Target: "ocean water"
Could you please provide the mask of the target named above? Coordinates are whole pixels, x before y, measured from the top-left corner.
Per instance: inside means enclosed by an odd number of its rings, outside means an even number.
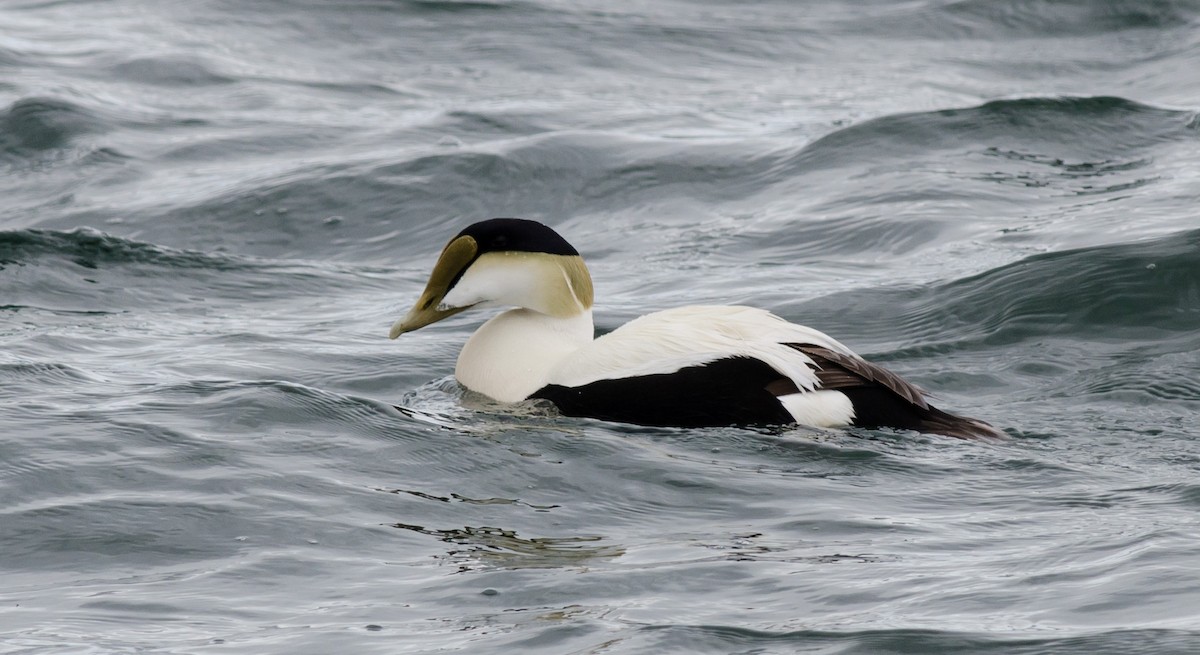
[[[0,10],[0,653],[1200,653],[1200,2],[1185,0],[630,1],[234,0],[6,0]],[[991,422],[1011,438],[978,443],[889,430],[648,429],[499,406],[465,395],[450,376],[459,347],[485,316],[470,312],[391,342],[386,331],[417,297],[440,247],[467,223],[495,216],[526,216],[554,226],[585,254],[597,283],[597,327],[604,332],[648,311],[692,303],[746,303],[822,330],[933,392],[937,405]]]

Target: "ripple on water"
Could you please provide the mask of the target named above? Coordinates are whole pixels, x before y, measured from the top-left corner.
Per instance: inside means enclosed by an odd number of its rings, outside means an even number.
[[[1109,630],[1081,636],[1029,638],[973,632],[937,631],[904,629],[887,629],[840,632],[815,630],[763,631],[724,626],[667,625],[644,628],[636,638],[636,644],[626,644],[627,652],[651,653],[685,649],[690,652],[705,653],[802,648],[804,652],[844,655],[902,653],[1002,653],[1062,655],[1083,655],[1115,648],[1117,652],[1145,654],[1160,653],[1186,653],[1198,633],[1184,630]],[[996,626],[1001,630],[1020,626]]]
[[[105,75],[111,76],[144,84],[169,87],[192,87],[234,83],[234,78],[214,72],[210,65],[195,57],[175,55],[173,56],[141,57],[133,58],[111,66],[105,71]]]
[[[1200,289],[1195,221],[1197,4],[1189,0],[1020,0],[823,4],[817,12],[782,3],[591,3],[413,1],[204,3],[59,0],[1,4],[0,93],[0,522],[6,646],[38,653],[225,650],[245,652],[766,653],[1185,653],[1198,643],[1195,545]],[[498,215],[528,216],[560,228],[594,266],[603,331],[647,311],[690,302],[748,302],[823,330],[941,394],[938,404],[1003,426],[1012,439],[978,444],[890,430],[670,430],[564,418],[538,404],[505,408],[462,391],[449,376],[456,352],[483,315],[461,316],[392,344],[386,327],[419,292],[440,247],[467,222]]]

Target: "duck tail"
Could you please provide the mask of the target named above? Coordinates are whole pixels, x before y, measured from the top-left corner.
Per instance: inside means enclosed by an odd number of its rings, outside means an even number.
[[[976,440],[985,439],[1007,439],[1008,435],[987,423],[976,419],[954,415],[930,406],[927,413],[921,417],[920,424],[916,429],[921,432],[936,434],[958,438]]]

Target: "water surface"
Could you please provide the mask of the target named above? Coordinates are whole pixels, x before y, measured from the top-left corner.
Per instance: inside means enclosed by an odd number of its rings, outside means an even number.
[[[1199,484],[1200,334],[1200,4],[1193,1],[664,2],[217,1],[176,6],[142,0],[19,1],[0,7],[0,475],[0,651],[26,653],[486,653],[1186,653],[1200,648]],[[418,295],[440,246],[467,223],[494,216],[532,217],[554,226],[585,254],[597,282],[597,328],[606,331],[648,311],[690,303],[750,303],[820,329],[932,391],[939,405],[994,423],[1012,439],[980,444],[906,432],[639,428],[496,406],[465,395],[450,376],[459,347],[484,316],[468,313],[389,343],[386,330]]]

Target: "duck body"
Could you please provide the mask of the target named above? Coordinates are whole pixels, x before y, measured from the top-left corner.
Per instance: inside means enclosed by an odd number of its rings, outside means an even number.
[[[565,415],[645,425],[688,427],[797,424],[827,428],[853,426],[902,428],[966,438],[1003,435],[984,422],[948,414],[929,405],[921,390],[880,366],[869,363],[823,332],[789,322],[763,309],[738,306],[686,306],[648,314],[594,339],[591,278],[575,250],[547,226],[520,219],[494,219],[469,226],[446,246],[423,295],[409,315],[392,327],[392,338],[468,308],[490,304],[517,306],[488,320],[468,340],[459,355],[454,374],[462,386],[505,403],[537,398],[551,401]]]
[[[798,423],[821,427],[851,425],[853,409],[844,394],[821,389],[810,357],[787,344],[808,344],[848,352],[842,345],[818,331],[787,322],[764,310],[738,306],[687,306],[645,315],[570,353],[552,369],[547,384],[531,395],[552,401],[565,414],[647,425],[693,427]]]

